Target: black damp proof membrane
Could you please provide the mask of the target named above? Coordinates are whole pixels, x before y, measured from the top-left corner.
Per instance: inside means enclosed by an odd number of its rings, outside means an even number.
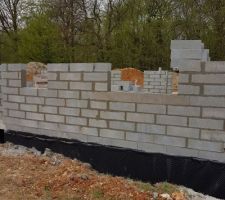
[[[0,144],[3,144],[4,142],[4,130],[0,129]]]
[[[80,141],[56,138],[12,131],[5,132],[5,141],[11,142],[18,145],[22,145],[30,148],[34,147],[43,153],[46,147],[57,153],[60,153],[71,158],[76,158],[80,161],[90,163],[94,169],[102,173],[111,174],[117,176],[121,176],[152,183],[162,182],[166,181],[173,184],[182,185],[202,193],[222,199],[225,199],[225,163],[216,162],[187,157],[170,156],[162,154],[152,153],[148,153],[127,149],[81,142]]]

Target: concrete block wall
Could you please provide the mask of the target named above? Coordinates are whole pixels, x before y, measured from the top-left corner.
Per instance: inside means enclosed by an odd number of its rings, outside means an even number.
[[[159,70],[160,71],[144,71],[144,91],[153,94],[172,94],[172,72]]]
[[[80,125],[87,126],[89,121],[84,117],[87,115],[85,111],[89,106],[88,97],[90,92],[96,91],[101,92],[110,90],[110,83],[109,85],[111,64],[105,63],[86,64],[48,64],[48,89],[41,89],[25,87],[26,85],[23,74],[24,74],[25,64],[8,64],[1,67],[2,81],[5,83],[2,87],[3,92],[4,122],[6,129],[18,130],[40,134],[49,134],[55,132],[55,136],[73,138],[72,133],[75,134],[75,138],[82,139],[83,135],[80,132]],[[15,82],[18,84],[11,84]]]
[[[179,86],[178,88],[179,94],[186,95],[204,96],[207,97],[224,96],[225,94],[225,75],[224,66],[225,62],[208,62],[192,61],[190,62],[186,62],[180,69],[181,74],[179,78]]]
[[[4,129],[4,126],[2,118],[3,118],[3,114],[2,99],[2,86],[3,82],[1,76],[1,69],[0,71],[0,129]],[[5,67],[2,65],[2,66],[0,65],[1,67]]]
[[[159,70],[160,71],[144,71],[144,84],[143,89],[135,89],[134,83],[130,81],[122,81],[121,78],[121,71],[119,70],[115,70],[111,71],[111,91],[123,91],[130,92],[128,91],[135,92],[133,91],[140,92],[145,92],[153,94],[171,94],[172,92],[172,72]]]
[[[210,61],[209,53],[209,49],[204,49],[204,45],[201,40],[172,40],[171,43],[171,68],[176,69],[176,70],[183,66],[188,61],[196,61],[196,60],[205,62]]]
[[[120,83],[121,79],[121,71],[119,70],[112,70],[111,73],[111,85],[120,85],[121,81]]]
[[[135,85],[134,84],[132,81],[125,81],[121,80],[121,71],[119,70],[114,70],[112,71],[111,72],[111,91],[124,91],[126,92],[133,91],[133,87],[131,87]]]
[[[109,85],[111,81],[109,73],[111,64],[52,64],[48,65],[49,84],[47,89],[23,88],[23,65],[16,65],[12,64],[2,67],[2,76],[4,84],[3,91],[4,122],[8,130],[21,131],[50,136],[76,139],[81,141],[95,143],[151,152],[162,153],[170,155],[195,157],[219,161],[225,163],[225,92],[224,87],[225,62],[210,62],[204,63],[196,61],[188,65],[189,70],[181,70],[180,81],[181,86],[179,95],[135,93],[111,92]],[[19,84],[11,84],[16,81]]]

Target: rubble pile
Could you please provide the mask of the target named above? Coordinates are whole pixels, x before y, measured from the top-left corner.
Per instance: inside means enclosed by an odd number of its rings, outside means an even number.
[[[44,64],[39,62],[31,62],[27,64],[26,71],[26,77],[27,87],[45,88],[47,88],[48,79],[47,76],[47,65]]]

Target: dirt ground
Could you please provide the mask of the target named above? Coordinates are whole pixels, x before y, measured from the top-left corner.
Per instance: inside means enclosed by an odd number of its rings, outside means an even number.
[[[177,186],[166,183],[160,183],[153,185],[119,177],[114,177],[109,175],[101,174],[92,169],[90,165],[79,161],[70,159],[58,154],[56,154],[47,149],[43,155],[35,149],[28,149],[24,147],[7,143],[0,146],[0,199],[5,200],[49,200],[53,199],[62,200],[155,200],[175,200],[196,199],[189,194]]]

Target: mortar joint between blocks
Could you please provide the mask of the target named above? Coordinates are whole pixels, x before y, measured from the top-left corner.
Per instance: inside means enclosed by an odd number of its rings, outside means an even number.
[[[201,72],[199,73],[205,73],[206,72],[205,68],[206,66],[206,62],[201,62]]]

